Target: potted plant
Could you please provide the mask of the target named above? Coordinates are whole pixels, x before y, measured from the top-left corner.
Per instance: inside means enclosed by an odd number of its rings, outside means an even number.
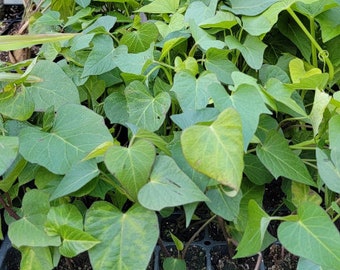
[[[297,269],[306,269],[311,266],[333,269],[340,263],[339,232],[335,224],[339,218],[339,131],[340,126],[338,86],[339,76],[339,5],[337,1],[292,0],[255,2],[248,0],[229,1],[207,0],[202,1],[166,0],[143,1],[129,0],[85,0],[45,1],[31,1],[26,13],[28,34],[0,37],[0,50],[8,51],[39,45],[37,55],[12,64],[2,63],[0,69],[0,147],[1,203],[10,241],[21,254],[21,269],[54,269],[62,259],[88,254],[92,269],[146,269],[157,245],[162,248],[159,220],[181,209],[184,229],[198,221],[200,226],[195,228],[194,237],[214,222],[219,228],[230,260],[254,256],[279,241],[281,249],[299,257]],[[195,239],[184,240],[172,232],[172,238],[178,251],[175,259],[164,260],[164,268],[189,267],[183,255]],[[276,188],[281,195],[268,196],[269,188]],[[273,204],[269,200],[277,197]]]

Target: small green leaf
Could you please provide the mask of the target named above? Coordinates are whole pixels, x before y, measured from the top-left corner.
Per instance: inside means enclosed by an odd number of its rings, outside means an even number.
[[[105,156],[105,162],[106,166],[111,173],[115,176],[128,195],[136,202],[137,200],[137,195],[139,191],[148,181],[149,175],[156,155],[155,150],[152,144],[145,140],[138,140],[128,147],[114,146],[110,148],[107,152]]]
[[[262,185],[268,183],[269,183],[273,180],[273,176],[272,175],[264,166],[258,158],[257,156],[249,153],[244,156],[244,160],[245,164],[244,173],[251,182],[257,185]]]
[[[339,250],[340,235],[338,230],[333,223],[326,212],[321,207],[309,202],[301,204],[297,211],[298,213],[298,221],[287,221],[281,224],[278,229],[278,237],[284,247],[290,252],[301,257],[306,258],[319,265],[332,269],[336,265],[340,265],[340,248]]]
[[[86,161],[81,161],[74,164],[66,174],[52,194],[50,198],[51,201],[58,198],[65,196],[82,188],[94,178],[99,175],[99,170],[95,161],[96,160],[88,160]]]
[[[270,131],[263,145],[262,146],[258,145],[256,151],[258,157],[265,166],[271,173],[275,178],[282,176],[290,179],[294,181],[312,186],[316,186],[309,173],[306,167],[300,158],[289,149],[288,143],[282,135],[275,131]]]
[[[233,108],[228,108],[222,112],[214,122],[210,126],[200,125],[195,125],[190,127],[183,131],[181,138],[184,156],[192,167],[198,171],[218,181],[224,185],[228,186],[234,190],[234,196],[238,191],[241,183],[244,164],[243,161],[243,143],[241,121],[239,114]]]
[[[176,246],[176,247],[178,251],[182,251],[184,248],[184,243],[179,239],[172,233],[170,232],[171,237]]]
[[[107,202],[95,202],[86,213],[85,226],[85,231],[89,233],[101,242],[89,250],[89,255],[93,269],[107,270],[118,269],[116,270],[137,269],[146,269],[153,252],[156,245],[159,234],[158,222],[157,217],[154,211],[150,211],[136,204],[130,208],[127,212],[123,213]]]
[[[251,256],[255,254],[265,248],[271,243],[275,240],[267,231],[268,226],[270,221],[270,217],[255,201],[251,199],[248,204],[248,221],[246,229],[241,241],[237,247],[237,254],[232,258],[238,258]]]
[[[310,114],[309,113],[309,118],[311,122],[312,123],[314,136],[318,134],[319,128],[320,125],[323,119],[323,114],[327,107],[331,99],[330,95],[317,89],[316,88],[314,99],[312,110]]]
[[[206,196],[208,197],[210,201],[206,202],[207,205],[211,211],[215,214],[220,216],[224,219],[229,221],[233,221],[238,215],[239,212],[240,202],[242,198],[242,194],[240,191],[236,196],[232,197],[228,196],[226,191],[225,193],[225,187],[221,186],[218,186],[218,187],[210,189],[206,192]]]
[[[233,36],[230,35],[225,38],[225,41],[229,49],[238,49],[241,53],[248,65],[252,68],[258,70],[261,68],[263,61],[263,57],[266,46],[267,47],[259,38],[255,36],[247,35],[245,40],[243,44],[242,44]]]
[[[216,28],[221,29],[219,28],[226,29],[230,29],[234,26],[238,24],[237,19],[232,13],[221,11],[217,11],[215,15],[212,17],[208,18],[200,23],[199,26],[203,28]]]
[[[8,169],[15,159],[18,153],[19,143],[18,137],[4,136],[0,136],[0,175],[1,175]]]
[[[26,87],[22,84],[15,87],[7,92],[0,93],[0,113],[10,118],[17,120],[22,121],[26,120],[31,117],[34,111],[35,107],[34,101],[33,101],[32,97]]]
[[[139,127],[151,131],[157,131],[164,121],[167,112],[170,106],[171,101],[170,96],[167,92],[162,92],[154,96],[153,96],[142,82],[138,81],[134,81],[126,87],[125,92],[126,97],[129,116],[129,122]]]
[[[87,7],[91,2],[91,0],[76,0],[76,3],[82,7],[83,8]]]
[[[26,193],[23,199],[22,206],[22,210],[24,214],[22,218],[10,224],[8,234],[11,241],[16,247],[28,246],[33,247],[38,247],[59,246],[61,243],[59,236],[48,236],[44,229],[44,225],[47,219],[46,215],[48,212],[50,207],[48,199],[48,194],[43,192],[39,190],[33,189]]]
[[[50,247],[32,247],[24,246],[19,248],[22,257],[21,258],[20,269],[35,270],[52,270],[54,267]]]
[[[167,156],[158,156],[155,162],[150,177],[150,181],[139,191],[138,198],[139,202],[146,208],[157,211],[167,207],[177,206],[194,202],[206,201],[207,198],[189,177],[179,169],[174,160]]]
[[[302,203],[306,202],[306,201],[315,203],[315,204],[319,205],[322,203],[322,199],[318,193],[313,190],[308,186],[300,183],[294,182],[291,183],[292,200],[293,204],[298,208]]]
[[[128,123],[129,113],[128,115],[127,101],[123,91],[116,91],[112,93],[105,99],[104,104],[104,110],[106,115],[111,122],[112,123],[126,124],[127,121]]]
[[[148,23],[144,23],[135,31],[128,32],[124,34],[120,41],[120,44],[125,45],[128,47],[128,51],[131,53],[137,53],[142,52],[150,48],[150,45],[157,40],[158,36],[159,35],[158,30],[154,23],[150,22],[146,22]]]
[[[187,269],[185,260],[183,259],[178,259],[174,258],[170,257],[172,258],[165,258],[164,263],[163,261],[163,266],[164,270],[175,270],[173,269],[180,270],[185,270]]]

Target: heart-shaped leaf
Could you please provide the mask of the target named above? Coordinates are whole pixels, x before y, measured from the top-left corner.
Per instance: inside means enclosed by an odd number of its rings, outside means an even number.
[[[326,212],[319,206],[310,202],[304,202],[298,209],[298,219],[295,221],[288,221],[281,224],[278,229],[278,237],[282,244],[289,252],[308,259],[319,265],[332,269],[336,265],[340,265],[340,250],[339,248],[340,236],[339,232]]]
[[[146,269],[157,242],[159,234],[158,221],[155,212],[146,209],[137,204],[130,208],[127,212],[123,213],[112,205],[106,202],[95,202],[87,212],[85,222],[85,231],[89,233],[101,242],[89,250],[89,255],[93,269],[107,270],[118,269],[116,270],[137,269]]]
[[[166,92],[162,92],[154,96],[153,96],[142,82],[138,81],[135,81],[129,84],[125,90],[125,95],[127,100],[127,104],[129,116],[129,122],[139,127],[151,131],[157,131],[164,121],[167,112],[170,106],[171,100],[169,94]]]
[[[170,207],[201,201],[206,201],[207,197],[202,192],[188,176],[184,172],[179,169],[174,160],[167,156],[157,156],[150,178],[150,182],[145,185],[139,192],[138,197],[139,202],[145,207],[152,210],[158,211],[166,207]]]
[[[142,186],[143,186],[147,183],[151,169],[153,163],[156,155],[154,147],[151,143],[145,140],[138,140],[128,147],[114,146],[110,148],[107,152],[105,156],[105,163],[108,169],[117,179],[128,195],[135,201],[137,201],[137,195]]]
[[[243,142],[242,129],[240,115],[233,108],[228,108],[222,112],[214,122],[210,126],[202,125],[194,125],[183,131],[181,138],[184,156],[192,167],[198,171],[201,172],[225,185],[233,189],[236,195],[240,187],[244,165],[243,158]]]
[[[85,107],[74,104],[67,104],[59,108],[55,117],[55,123],[50,133],[45,132],[33,127],[28,127],[21,130],[19,137],[20,144],[19,149],[20,154],[27,160],[45,167],[55,174],[65,174],[71,168],[73,164],[79,161],[99,145],[107,141],[112,141],[112,137],[104,123],[103,118]]]

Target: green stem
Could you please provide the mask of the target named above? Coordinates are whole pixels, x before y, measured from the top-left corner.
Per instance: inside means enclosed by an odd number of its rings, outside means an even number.
[[[312,65],[316,67],[318,67],[317,62],[317,52],[316,48],[313,43],[314,42],[311,42],[312,56]],[[310,18],[310,31],[311,35],[315,41],[315,23],[314,18]]]
[[[326,63],[328,67],[329,79],[329,81],[332,81],[334,77],[334,68],[330,60],[327,55],[325,57],[325,52],[315,39],[309,32],[302,22],[292,9],[289,7],[287,10],[291,16],[292,16],[295,21],[303,31],[312,43],[312,47],[314,46],[318,51],[321,56],[323,55],[324,56],[323,59]]]

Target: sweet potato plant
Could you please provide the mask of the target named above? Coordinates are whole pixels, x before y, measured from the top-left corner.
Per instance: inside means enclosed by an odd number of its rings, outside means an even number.
[[[21,269],[52,270],[62,256],[73,257],[87,250],[94,270],[129,269],[146,269],[159,236],[158,215],[169,213],[176,207],[184,210],[188,226],[199,204],[206,204],[211,214],[221,217],[234,243],[238,243],[235,259],[256,254],[277,240],[290,252],[300,257],[297,269],[336,269],[340,264],[340,235],[335,223],[340,218],[340,91],[340,0],[333,0],[98,0],[25,0],[28,34],[0,37],[0,50],[7,51],[33,46],[39,46],[38,54],[15,64],[0,62],[0,199],[11,242],[22,254]],[[271,216],[264,210],[262,203],[266,184],[275,182],[279,177],[282,181],[287,215]],[[266,230],[273,220],[280,221],[276,239]]]

